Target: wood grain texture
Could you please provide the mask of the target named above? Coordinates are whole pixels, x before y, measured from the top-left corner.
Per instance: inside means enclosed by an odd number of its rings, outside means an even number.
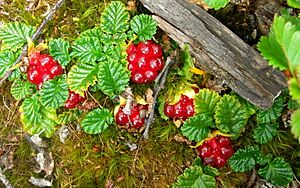
[[[248,45],[230,30],[212,16],[198,6],[191,4],[185,0],[141,0],[145,7],[155,14],[153,17],[158,23],[159,27],[164,30],[167,34],[181,46],[185,44],[189,44],[192,53],[199,62],[196,66],[200,67],[218,77],[224,80],[227,85],[241,96],[250,102],[261,108],[266,108],[271,107],[275,97],[279,95],[282,89],[287,86],[286,80],[284,76],[281,72],[270,67],[268,64],[257,51]]]

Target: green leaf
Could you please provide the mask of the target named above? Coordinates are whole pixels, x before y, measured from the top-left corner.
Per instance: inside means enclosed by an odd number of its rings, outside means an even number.
[[[287,3],[288,1],[288,6],[295,8],[296,8],[300,9],[300,0],[288,0]]]
[[[243,149],[239,149],[229,160],[229,164],[233,171],[236,172],[245,172],[250,170],[255,167],[256,162],[255,158],[260,152],[258,146],[247,146]]]
[[[273,104],[271,108],[264,110],[259,110],[259,111],[257,115],[257,119],[259,123],[267,123],[275,121],[281,116],[281,113],[283,109],[284,105],[284,96],[280,95],[281,96],[277,97]]]
[[[204,0],[205,3],[210,7],[216,10],[217,10],[226,6],[229,2],[229,0]]]
[[[66,111],[59,115],[58,118],[58,124],[63,125],[65,125],[73,122],[79,119],[79,118],[82,113],[81,114],[80,110],[76,109],[71,109],[73,110]]]
[[[290,100],[289,98],[287,105],[288,103],[288,109],[293,111],[299,109],[300,109],[300,104],[295,100],[290,98]]]
[[[55,109],[47,108],[46,108],[39,103],[38,97],[35,95],[30,98],[26,98],[20,108],[21,116],[21,121],[24,127],[24,130],[30,134],[41,134],[41,135],[46,137],[50,137],[55,133],[57,124],[56,121],[57,118]]]
[[[32,87],[31,89],[32,84],[31,84],[27,81],[23,81],[19,79],[18,79],[14,81],[11,87],[11,93],[13,97],[17,100],[20,100],[24,98],[32,93]]]
[[[94,27],[96,28],[86,30],[80,34],[80,37],[86,36],[87,37],[94,37],[99,39],[99,41],[102,37],[102,35],[101,28],[99,27]]]
[[[299,143],[300,141],[300,110],[298,110],[294,112],[291,117],[291,131],[294,135],[297,139],[298,137]]]
[[[213,122],[212,118],[204,114],[199,114],[199,115],[192,117],[185,121],[181,129],[182,134],[187,137],[190,141],[194,141],[198,142],[206,138],[211,130],[208,128],[213,126]]]
[[[30,98],[26,98],[23,102],[20,108],[21,115],[21,119],[25,120],[24,121],[24,123],[33,124],[40,124],[42,118],[40,113],[41,105],[40,105],[38,97],[35,95],[34,95]],[[23,119],[22,117],[23,115]]]
[[[197,95],[196,93],[195,100],[195,110],[197,114],[206,114],[209,116],[213,117],[215,108],[221,97],[220,96],[218,93],[212,90],[206,89],[201,89]]]
[[[216,182],[214,178],[214,177],[204,174],[203,173],[201,167],[197,166],[192,166],[192,167],[185,169],[183,174],[179,176],[178,175],[177,182],[171,187],[176,188],[215,188],[216,186]]]
[[[99,39],[94,37],[90,37],[84,36],[75,40],[73,45],[72,48],[72,53],[70,54],[73,58],[74,57],[78,58],[79,61],[85,63],[91,63],[96,61],[101,60],[102,54],[102,47]]]
[[[0,40],[2,40],[3,44],[2,49],[8,49],[14,51],[15,51],[20,48],[27,42],[27,38],[29,37],[30,38],[34,33],[34,27],[22,23],[14,22],[12,23],[8,23],[4,25],[0,28]]]
[[[103,133],[112,123],[114,119],[113,118],[112,114],[106,109],[95,109],[87,114],[87,115],[81,122],[82,127],[85,132],[89,134],[94,134]]]
[[[234,134],[235,136],[239,136],[239,135],[246,124],[248,119],[248,114],[245,109],[239,102],[235,97],[228,95],[224,95],[218,103],[215,109],[215,119],[217,127],[223,132]]]
[[[263,166],[269,163],[273,158],[271,154],[265,155],[261,154],[263,153],[258,153],[260,154],[256,155],[255,160],[256,158],[256,163],[262,166]]]
[[[71,59],[69,53],[69,51],[70,45],[68,41],[64,41],[66,40],[59,38],[61,39],[54,39],[49,42],[49,51],[51,56],[61,64],[59,65],[66,66],[67,66]]]
[[[0,51],[0,77],[3,77],[7,71],[11,68],[15,61],[16,60],[14,55],[12,51],[4,50],[6,51]]]
[[[41,103],[42,105],[46,107],[56,109],[64,105],[68,98],[69,93],[68,90],[68,86],[66,80],[66,79],[64,76],[57,79],[47,81],[43,83],[43,86],[41,90],[40,91],[41,99],[40,97]]]
[[[106,7],[102,14],[101,19],[101,27],[103,31],[110,34],[123,33],[127,31],[129,27],[128,20],[129,22],[129,14],[125,9],[125,5],[122,3],[117,1],[113,1]]]
[[[277,186],[287,186],[293,179],[293,173],[292,169],[288,163],[281,157],[276,157],[273,161],[269,163],[266,167],[259,169],[258,173],[261,177],[265,179],[271,183]]]
[[[150,15],[143,14],[139,14],[139,15],[134,16],[130,22],[131,28],[137,35],[140,41],[144,41],[149,40],[154,36],[156,32],[157,24],[154,20]]]
[[[300,58],[300,51],[298,50],[300,47],[300,33],[299,29],[291,20],[288,16],[281,16],[275,15],[270,34],[268,37],[262,37],[258,45],[258,48],[261,52],[265,59],[267,59],[272,66],[281,69],[279,70],[284,70],[290,68],[291,72],[293,72],[293,69],[299,64]]]
[[[125,89],[128,85],[130,76],[128,70],[121,64],[115,61],[110,61],[106,62],[102,62],[99,64],[98,79],[98,83],[100,87],[101,91],[110,96],[114,96],[125,90]]]
[[[257,125],[258,126],[254,129],[254,133],[253,136],[256,142],[260,144],[265,144],[271,140],[276,135],[278,131],[279,125],[278,123],[261,123]]]
[[[84,92],[87,91],[88,87],[95,84],[95,83],[97,79],[98,65],[95,63],[80,63],[78,64],[73,66],[69,72],[67,78],[67,82],[70,90],[71,90],[81,95],[82,96],[84,96]]]
[[[237,98],[241,104],[242,106],[246,111],[249,117],[255,114],[257,110],[257,108],[252,104],[235,93],[232,95]]]
[[[202,167],[203,173],[209,175],[213,177],[219,176],[220,174],[220,173],[217,168],[212,167],[207,165],[203,165]]]
[[[292,78],[288,81],[289,87],[289,92],[293,99],[299,102],[297,103],[300,103],[300,84],[299,86],[298,82],[296,78]]]
[[[184,45],[183,49],[180,55],[183,66],[183,67],[178,70],[178,74],[182,76],[187,80],[191,80],[194,73],[191,72],[191,68],[195,67],[194,66],[193,60],[191,55],[190,52],[189,46],[187,45],[188,44]]]

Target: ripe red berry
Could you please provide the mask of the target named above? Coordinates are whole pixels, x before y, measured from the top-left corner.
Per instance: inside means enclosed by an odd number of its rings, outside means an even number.
[[[129,46],[126,51],[128,56],[127,55],[128,64],[128,70],[131,71],[131,81],[138,84],[149,83],[155,80],[159,72],[163,69],[164,63],[162,59],[162,48],[157,44],[156,44],[151,40],[146,40],[148,41],[138,43],[136,47],[134,44],[129,45]]]
[[[52,57],[46,54],[41,54],[38,52],[34,52],[30,57],[28,70],[27,73],[27,79],[32,83],[36,85],[39,91],[42,87],[43,83],[48,80],[52,79],[57,76],[63,74],[63,69],[59,63],[55,61]]]
[[[231,145],[231,143],[230,138],[219,135],[209,140],[207,140],[200,146],[196,148],[199,157],[203,159],[204,164],[220,168],[226,165],[227,162],[229,158],[233,155],[234,151]]]
[[[124,105],[119,107],[118,112],[117,112],[115,117],[116,123],[127,129],[128,128],[132,128],[137,129],[141,128],[144,124],[145,122],[145,118],[142,114],[143,110],[148,110],[148,105],[134,104],[131,107],[131,109],[130,114],[126,114],[123,112],[124,106]]]
[[[68,99],[65,104],[65,108],[69,109],[74,108],[81,102],[85,101],[86,97],[86,96],[83,97],[79,95],[79,94],[69,90],[69,95]]]
[[[168,103],[165,104],[164,111],[165,115],[171,118],[185,120],[190,117],[191,117],[195,114],[194,109],[194,99],[188,97],[182,94],[180,100],[176,103],[172,105],[171,105]]]

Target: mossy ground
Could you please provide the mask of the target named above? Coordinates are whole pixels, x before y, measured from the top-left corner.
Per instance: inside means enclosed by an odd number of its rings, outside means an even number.
[[[133,187],[164,188],[175,182],[176,178],[196,157],[196,153],[184,143],[177,143],[173,138],[180,131],[170,122],[157,118],[151,127],[149,140],[139,140],[139,133],[129,133],[116,127],[112,127],[102,135],[92,136],[76,130],[77,123],[69,125],[71,132],[65,144],[61,143],[57,134],[46,141],[49,145],[48,151],[52,152],[55,163],[53,175],[54,187],[104,187],[106,183],[111,182],[118,187],[129,188]],[[1,96],[0,101],[0,144],[9,146],[14,153],[14,167],[6,171],[5,175],[15,187],[32,187],[28,180],[31,176],[40,177],[43,175],[34,173],[33,169],[34,163],[34,152],[30,146],[23,137],[22,126],[19,120],[18,103],[10,95],[10,85],[7,81],[0,89]],[[99,18],[104,6],[110,1],[96,0],[87,0],[83,1],[69,0],[61,8],[52,21],[47,24],[41,39],[61,37],[71,40],[75,38],[83,31],[99,24]],[[299,166],[300,146],[287,129],[281,131],[272,142],[262,146],[264,152],[282,156],[294,167],[295,176],[300,177]],[[0,20],[4,22],[19,21],[38,26],[43,19],[42,15],[46,10],[46,5],[32,11],[26,11],[25,7],[29,4],[24,0],[4,1],[0,11]],[[222,168],[219,180],[220,187],[245,187],[251,174],[234,173],[228,168]],[[246,131],[245,135],[233,144],[236,149],[245,145],[254,143],[250,136],[251,131]],[[127,142],[138,143],[138,149],[131,152],[126,144]],[[39,4],[46,3],[54,6],[55,0],[45,1],[41,0]],[[135,87],[133,91],[138,92],[147,88]]]

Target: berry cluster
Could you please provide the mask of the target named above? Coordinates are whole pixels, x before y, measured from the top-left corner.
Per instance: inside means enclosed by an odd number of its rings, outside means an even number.
[[[128,115],[124,113],[123,109],[125,105],[121,106],[120,107],[115,117],[116,121],[116,123],[124,127],[125,128],[133,128],[138,129],[144,125],[145,121],[145,113],[148,109],[148,105],[134,104],[133,104],[131,108],[130,114]]]
[[[182,119],[180,120],[185,120],[190,117],[194,115],[194,99],[184,95],[181,95],[181,97],[179,101],[173,105],[171,105],[168,103],[166,103],[164,107],[164,111],[165,115],[171,118]]]
[[[69,90],[69,96],[65,104],[65,108],[69,109],[74,108],[78,105],[78,103],[85,101],[86,97],[86,96],[83,97],[79,95],[79,94]]]
[[[132,82],[140,84],[147,83],[151,82],[155,80],[160,70],[164,67],[164,63],[162,57],[162,48],[151,40],[146,40],[148,41],[138,43],[138,45],[131,44],[126,51],[128,55],[127,59],[129,63],[128,68],[131,72],[131,80]]]
[[[196,148],[198,154],[202,159],[205,165],[206,164],[215,167],[221,168],[221,167],[225,166],[229,158],[233,155],[234,151],[231,145],[231,141],[230,138],[218,135],[218,136],[206,141],[200,146]]]
[[[52,57],[46,54],[41,54],[38,52],[34,52],[30,57],[29,65],[27,73],[27,79],[32,83],[36,85],[39,90],[42,88],[42,84],[46,81],[52,79],[56,76],[63,74],[63,69],[59,63],[55,61]]]

